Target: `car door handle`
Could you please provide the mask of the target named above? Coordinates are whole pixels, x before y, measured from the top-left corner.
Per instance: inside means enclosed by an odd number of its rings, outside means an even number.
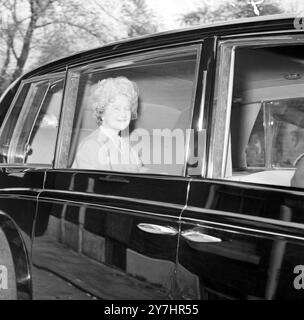
[[[186,240],[197,243],[213,243],[219,242],[223,241],[219,238],[208,235],[196,230],[186,230],[181,233],[181,236],[185,238]]]
[[[154,234],[165,235],[175,235],[179,232],[174,228],[169,226],[165,226],[153,224],[143,223],[139,223],[137,226],[139,229],[145,232]]]

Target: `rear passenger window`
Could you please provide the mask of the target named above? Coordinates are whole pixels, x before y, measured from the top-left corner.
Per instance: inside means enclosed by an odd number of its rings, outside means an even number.
[[[11,165],[45,165],[50,166],[53,164],[58,128],[58,123],[62,97],[63,89],[63,77],[52,77],[52,79],[38,80],[33,80],[23,83],[19,94],[11,109],[0,130],[0,145],[1,163]]]
[[[68,89],[69,94],[65,104],[65,130],[61,151],[61,165],[76,169],[105,170],[182,175],[185,169],[187,138],[187,130],[190,126],[193,104],[193,99],[196,87],[197,66],[200,47],[194,46],[161,53],[154,53],[96,64],[70,71]],[[122,105],[131,108],[129,124],[120,128],[118,136],[112,135],[113,127],[111,117],[107,118],[109,112],[118,113]],[[113,120],[123,123],[129,115],[121,115]],[[130,155],[129,162],[124,160],[124,151],[128,148]],[[116,159],[112,154],[115,148],[120,151]],[[136,107],[130,103],[131,96],[135,96]],[[66,138],[70,136],[70,145],[67,149]],[[71,119],[72,108],[75,108],[75,117]]]
[[[304,76],[304,58],[302,54],[303,50],[302,46],[278,46],[269,48],[242,48],[236,49],[230,128],[228,135],[227,164],[225,174],[226,178],[235,180],[286,186],[290,186],[291,179],[295,171],[295,161],[304,151],[304,93]]]

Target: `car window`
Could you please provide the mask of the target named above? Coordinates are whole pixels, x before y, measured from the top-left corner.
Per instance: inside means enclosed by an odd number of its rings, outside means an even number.
[[[28,82],[24,83],[15,102],[12,107],[0,130],[1,163],[11,165],[24,165],[31,164],[52,165],[53,163],[58,128],[58,124],[64,81],[62,77],[55,78]]]
[[[66,109],[75,106],[75,115],[72,121],[69,115],[71,113],[66,110],[66,127],[71,125],[71,131],[67,130],[67,134],[71,136],[69,147],[66,151],[66,166],[77,169],[107,170],[182,175],[184,171],[187,139],[187,130],[190,126],[195,88],[199,47],[194,46],[187,49],[175,50],[174,52],[153,54],[146,54],[142,56],[88,66],[79,70],[71,70],[70,75],[69,99],[65,103]],[[136,168],[129,165],[123,166],[112,162],[112,156],[103,142],[99,143],[95,140],[101,136],[108,138],[97,119],[94,107],[94,93],[105,84],[122,78],[131,81],[137,88],[138,95],[136,115],[125,129],[120,131],[119,135],[121,139],[126,139],[130,147],[131,159],[135,153]],[[109,91],[97,98],[101,100],[106,99]],[[115,107],[119,108],[119,103]],[[63,139],[66,144],[66,138]]]
[[[237,48],[235,52],[233,90],[231,105],[231,115],[228,136],[227,158],[225,172],[225,177],[234,180],[286,186],[290,186],[292,177],[295,171],[295,161],[304,151],[304,80],[303,76],[304,70],[304,57],[301,53],[303,46],[279,46],[252,48]]]

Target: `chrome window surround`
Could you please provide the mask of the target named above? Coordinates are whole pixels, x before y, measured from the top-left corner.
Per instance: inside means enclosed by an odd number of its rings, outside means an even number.
[[[265,45],[272,46],[278,46],[304,44],[304,34],[298,34],[282,35],[273,37],[261,35],[260,37],[255,36],[241,39],[235,39],[231,36],[229,40],[221,40],[218,45],[219,49],[219,53],[217,58],[216,67],[215,86],[213,104],[213,111],[211,125],[211,130],[210,149],[208,161],[207,176],[209,178],[225,178],[226,163],[228,154],[229,134],[230,118],[232,98],[233,88],[233,81],[235,58],[235,48],[253,47],[258,48]]]
[[[21,81],[21,82],[14,97],[5,117],[2,124],[0,128],[0,136],[2,135],[2,131],[11,115],[16,103],[23,88],[26,84],[34,84],[43,80],[48,81],[56,79],[61,77],[64,81],[66,72],[59,72],[57,73],[47,74],[39,76],[32,77]],[[21,168],[33,167],[33,165],[23,164],[25,165],[20,165],[20,163],[16,164],[17,165],[13,164],[0,163],[0,167],[23,167]],[[24,104],[26,103],[30,94],[29,94],[32,89],[33,91],[33,87],[30,87],[29,91],[25,100]],[[42,165],[37,165],[38,168],[45,167]],[[50,165],[46,165],[47,168]]]

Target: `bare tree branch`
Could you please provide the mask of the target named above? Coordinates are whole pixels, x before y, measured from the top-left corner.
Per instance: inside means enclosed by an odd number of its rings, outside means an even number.
[[[36,25],[36,29],[43,28],[47,26],[52,25],[57,22],[52,21],[50,22],[45,23],[38,25]]]
[[[14,47],[14,43],[12,42],[14,42],[12,38],[10,45],[10,48],[13,54],[15,59],[18,60],[18,56],[16,52]]]

